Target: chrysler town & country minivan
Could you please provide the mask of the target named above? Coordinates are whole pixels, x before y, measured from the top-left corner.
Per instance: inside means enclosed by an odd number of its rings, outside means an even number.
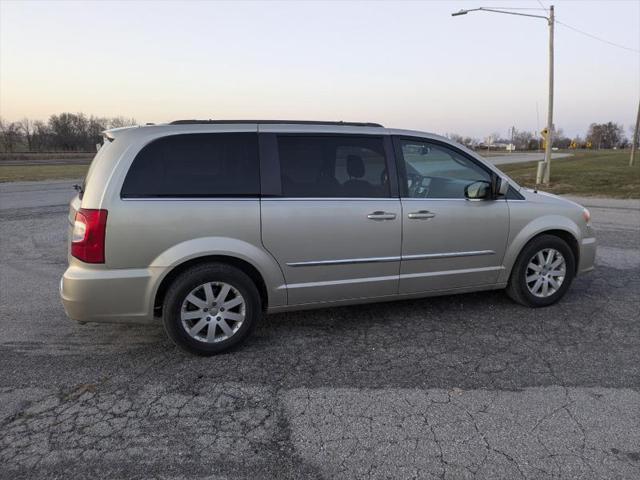
[[[269,121],[178,121],[168,124],[115,129],[104,132],[104,143],[93,161],[78,195],[71,201],[69,216],[69,265],[61,281],[61,297],[68,316],[80,322],[148,322],[161,318],[168,336],[183,349],[206,356],[229,349],[245,339],[264,313],[497,289],[503,289],[516,302],[531,307],[548,306],[563,297],[576,275],[593,269],[596,244],[587,209],[556,196],[523,188],[473,151],[442,137],[424,132],[389,129],[370,123]]]

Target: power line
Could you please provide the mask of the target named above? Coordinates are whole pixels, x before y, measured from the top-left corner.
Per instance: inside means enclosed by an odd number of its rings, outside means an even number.
[[[532,7],[515,7],[495,6],[492,7],[490,6],[486,7],[483,8],[510,10],[547,10],[546,8]]]
[[[597,36],[581,30],[574,27],[558,20],[555,20],[556,23],[568,28],[576,32],[584,35],[612,46],[640,54],[640,50],[629,47],[609,41],[605,39],[601,38]]]
[[[568,28],[576,32],[584,35],[612,46],[620,48],[637,53],[640,53],[640,50],[636,49],[612,42],[589,33],[581,30],[556,19],[555,22]],[[541,0],[537,0],[539,4],[545,11],[548,10],[544,5]]]

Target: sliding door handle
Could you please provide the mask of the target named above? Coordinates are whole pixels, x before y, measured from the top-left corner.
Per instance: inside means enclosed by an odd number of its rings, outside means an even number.
[[[392,220],[396,218],[396,214],[394,213],[387,212],[381,211],[376,211],[367,215],[367,218],[373,220]]]
[[[420,210],[420,211],[409,213],[408,216],[409,219],[429,219],[435,217],[436,215],[435,213],[425,210]]]

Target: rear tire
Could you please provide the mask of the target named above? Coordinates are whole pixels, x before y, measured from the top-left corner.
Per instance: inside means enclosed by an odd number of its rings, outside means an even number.
[[[531,240],[523,249],[515,263],[506,290],[507,295],[517,303],[534,308],[552,305],[561,299],[566,293],[575,276],[575,258],[571,249],[565,241],[553,235],[541,235]]]
[[[229,350],[243,342],[257,324],[262,312],[260,295],[253,281],[242,271],[229,265],[217,263],[209,263],[193,267],[178,276],[171,285],[166,294],[163,307],[163,323],[168,336],[179,347],[188,352],[198,355],[209,356]]]

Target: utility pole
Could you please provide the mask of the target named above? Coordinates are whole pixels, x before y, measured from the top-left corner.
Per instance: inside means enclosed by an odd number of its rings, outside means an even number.
[[[548,103],[547,129],[548,131],[546,140],[544,174],[542,179],[538,178],[536,180],[537,184],[542,183],[549,184],[551,165],[551,157],[553,137],[553,105],[554,83],[554,25],[555,21],[554,12],[554,6],[550,5],[550,15],[548,20],[549,30],[549,65],[548,70],[549,80]]]
[[[639,101],[637,117],[634,132],[631,149],[629,165],[631,168],[634,164],[634,159],[636,152],[639,139],[640,131],[639,133],[640,127],[640,101]]]
[[[537,151],[541,150],[540,132],[539,123],[539,114],[538,103],[536,100],[536,130],[535,135],[537,140],[538,146]]]
[[[467,15],[469,12],[480,11],[538,18],[546,20],[549,27],[549,82],[548,105],[547,130],[548,132],[546,139],[545,158],[544,162],[539,162],[536,178],[536,184],[544,183],[548,184],[550,177],[553,123],[553,96],[554,74],[554,31],[555,17],[554,6],[552,5],[549,10],[549,17],[541,15],[537,15],[512,11],[507,9],[479,7],[474,9],[463,9],[450,15],[454,16]]]

